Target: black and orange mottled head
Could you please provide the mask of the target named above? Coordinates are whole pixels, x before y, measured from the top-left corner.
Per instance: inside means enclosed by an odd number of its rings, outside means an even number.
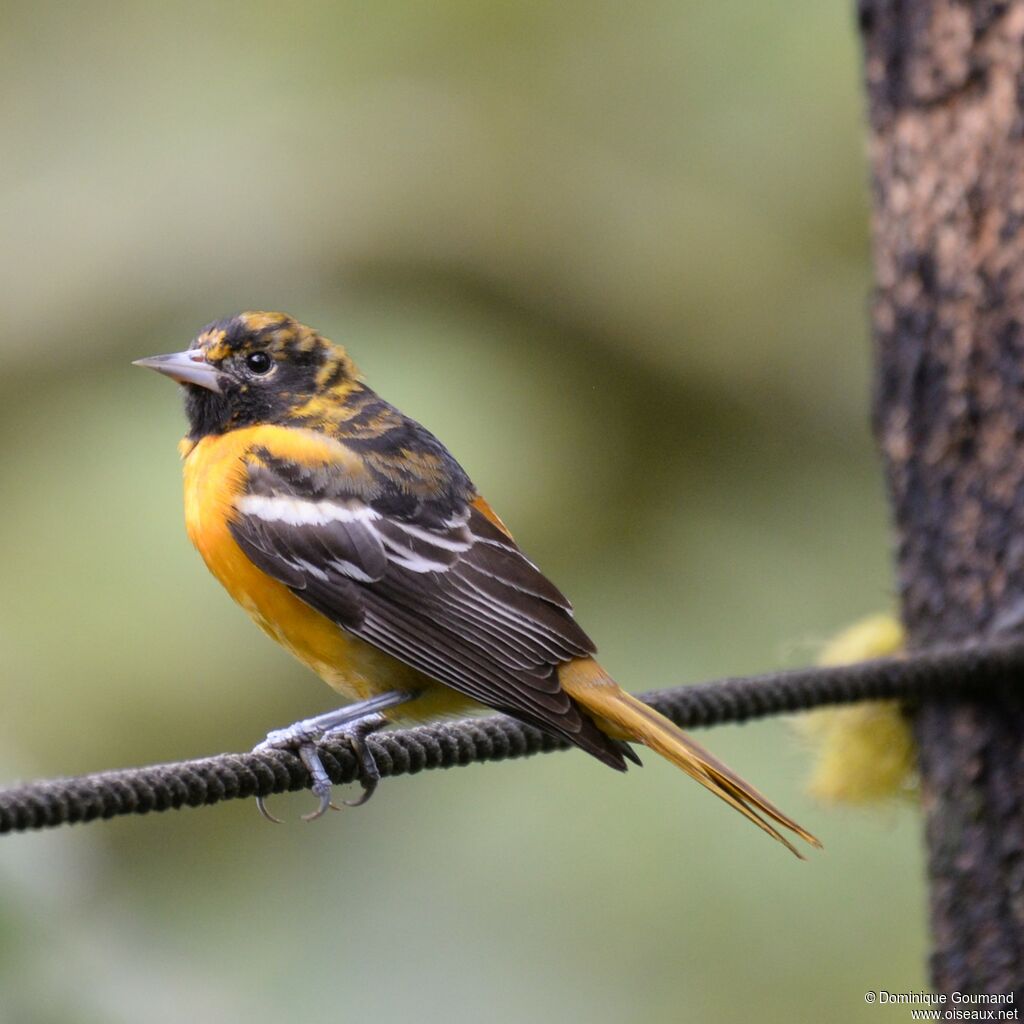
[[[184,386],[186,410],[190,424],[189,437],[193,442],[206,435],[263,423],[289,423],[308,415],[309,407],[319,401],[339,403],[356,384],[359,373],[343,349],[286,314],[274,312],[247,312],[212,323],[202,329],[185,352],[138,361],[179,381]]]

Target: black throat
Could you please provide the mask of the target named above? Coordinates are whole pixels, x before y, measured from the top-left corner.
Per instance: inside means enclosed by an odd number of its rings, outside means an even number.
[[[224,433],[228,428],[232,410],[227,396],[196,385],[183,384],[185,410],[189,425],[188,439],[195,442],[208,435]]]

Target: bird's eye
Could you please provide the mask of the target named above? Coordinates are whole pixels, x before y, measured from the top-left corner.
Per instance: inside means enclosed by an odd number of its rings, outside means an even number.
[[[261,351],[257,351],[246,356],[245,362],[248,369],[253,373],[259,375],[265,374],[272,368],[272,358],[265,352]]]

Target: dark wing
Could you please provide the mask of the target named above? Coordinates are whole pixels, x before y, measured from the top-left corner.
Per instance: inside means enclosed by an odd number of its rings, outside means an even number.
[[[594,645],[572,617],[571,605],[500,529],[466,498],[445,503],[410,501],[407,489],[395,495],[385,480],[357,487],[350,478],[323,465],[308,467],[261,452],[247,464],[248,478],[231,526],[234,538],[254,564],[289,587],[302,600],[356,636],[473,699],[566,738],[614,767],[623,768],[621,744],[604,735],[560,687],[557,665],[593,653]]]

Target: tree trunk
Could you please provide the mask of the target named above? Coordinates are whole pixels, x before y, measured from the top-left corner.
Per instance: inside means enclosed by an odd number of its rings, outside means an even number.
[[[910,643],[917,646],[1024,630],[1024,0],[861,0],[859,7],[869,108],[875,274],[873,321],[877,360],[875,427],[885,460],[896,529],[899,590]],[[915,714],[929,857],[934,985],[939,990],[1024,996],[1024,700],[1007,698],[976,703],[927,703]]]

